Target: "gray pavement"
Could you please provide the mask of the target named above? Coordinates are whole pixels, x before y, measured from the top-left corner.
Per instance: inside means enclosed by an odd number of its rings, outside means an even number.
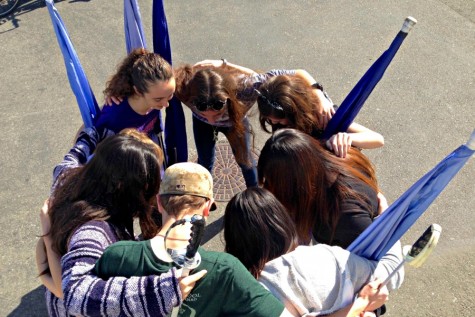
[[[419,22],[403,44],[399,52],[356,120],[383,134],[386,141],[384,148],[365,152],[376,165],[380,184],[389,200],[393,201],[426,172],[467,139],[475,125],[475,2],[466,0],[294,1],[205,1],[165,0],[175,65],[209,58],[226,58],[231,62],[262,70],[274,68],[305,68],[324,85],[335,102],[340,103],[356,82],[393,39],[406,16],[414,16]],[[3,130],[0,136],[0,242],[0,316],[45,316],[46,312],[34,262],[34,248],[39,232],[38,214],[43,200],[47,197],[53,167],[70,147],[81,119],[66,77],[64,65],[46,8],[41,0],[23,0],[15,15],[0,21],[0,125]],[[475,238],[474,233],[475,173],[473,158],[404,238],[404,243],[411,243],[431,223],[439,223],[444,230],[438,247],[425,265],[418,269],[408,268],[404,286],[390,296],[387,316],[472,316],[474,311]],[[125,52],[122,20],[122,0],[71,1],[57,2],[57,7],[69,31],[77,52],[97,97],[101,101],[104,84]],[[207,247],[222,250],[222,239],[218,229],[223,204],[212,218],[213,235]],[[151,46],[151,0],[139,0],[146,33]],[[261,147],[267,136],[255,125],[257,145]],[[188,129],[190,150],[193,155],[193,135]]]

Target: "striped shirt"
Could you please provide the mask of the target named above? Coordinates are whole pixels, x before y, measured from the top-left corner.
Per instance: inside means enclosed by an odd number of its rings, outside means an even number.
[[[46,297],[49,316],[132,316],[136,317],[147,316],[165,316],[170,313],[173,307],[181,303],[182,299],[174,269],[159,276],[155,275],[143,277],[113,277],[105,280],[93,275],[92,271],[96,262],[104,252],[105,248],[118,240],[112,225],[104,221],[90,221],[79,228],[73,235],[69,244],[68,251],[61,259],[62,271],[62,287],[64,295],[64,300],[59,299],[46,290]]]

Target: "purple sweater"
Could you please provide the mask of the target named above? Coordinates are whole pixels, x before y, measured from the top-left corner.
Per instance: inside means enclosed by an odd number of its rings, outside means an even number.
[[[69,244],[68,253],[63,256],[61,261],[62,269],[62,287],[64,294],[64,300],[58,299],[47,290],[46,295],[49,316],[138,316],[165,316],[171,312],[172,308],[181,302],[181,295],[174,269],[159,276],[133,277],[128,278],[120,277],[114,277],[104,281],[91,273],[96,262],[104,252],[105,248],[118,240],[112,225],[104,221],[90,221],[79,228],[73,235]]]
[[[107,280],[103,280],[93,274],[92,271],[96,262],[108,246],[119,240],[112,225],[104,221],[91,221],[78,228],[72,236],[68,248],[68,252],[61,258],[62,274],[62,288],[64,295],[64,301],[55,297],[52,293],[46,290],[46,299],[49,316],[166,316],[182,299],[174,269],[165,274],[142,277],[114,277]],[[94,150],[99,142],[114,133],[106,129],[98,131],[94,128],[88,128],[81,132],[75,145],[64,158],[62,162],[55,167],[53,175],[53,182],[52,193],[57,185],[61,183],[60,175],[66,170],[83,165]]]

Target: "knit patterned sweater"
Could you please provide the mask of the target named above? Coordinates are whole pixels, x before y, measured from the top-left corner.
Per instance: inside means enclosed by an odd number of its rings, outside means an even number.
[[[61,258],[62,274],[62,288],[64,295],[64,300],[59,299],[47,290],[46,299],[49,316],[132,316],[136,317],[147,316],[165,316],[182,301],[181,295],[174,269],[159,276],[135,277],[126,278],[122,277],[114,277],[104,281],[92,273],[95,264],[108,246],[119,240],[112,225],[104,221],[91,221],[78,228],[72,236],[68,248],[68,252]],[[98,143],[114,133],[106,129],[98,131],[94,128],[88,128],[80,133],[76,143],[61,163],[56,166],[53,173],[53,185],[51,190],[53,194],[56,185],[61,184],[61,174],[65,171],[85,164],[95,149]]]
[[[118,240],[112,225],[104,221],[90,221],[79,228],[73,235],[70,242],[68,253],[63,256],[61,261],[62,269],[62,287],[64,295],[64,300],[58,299],[47,290],[46,295],[49,316],[132,316],[136,317],[145,316],[165,316],[170,313],[173,307],[181,303],[181,295],[174,269],[159,276],[133,277],[128,278],[120,277],[115,277],[103,280],[92,274],[94,266],[106,247]]]

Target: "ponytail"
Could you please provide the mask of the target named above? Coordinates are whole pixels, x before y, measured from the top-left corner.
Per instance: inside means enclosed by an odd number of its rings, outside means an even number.
[[[126,97],[132,96],[136,93],[135,89],[141,94],[148,92],[148,85],[157,81],[169,81],[173,76],[173,71],[171,65],[159,55],[142,48],[137,48],[130,53],[119,65],[117,71],[106,84],[106,87],[103,93],[107,96]]]

